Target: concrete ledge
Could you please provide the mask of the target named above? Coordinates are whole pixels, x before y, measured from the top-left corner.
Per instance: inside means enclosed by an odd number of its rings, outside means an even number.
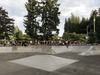
[[[35,46],[23,47],[23,46],[15,48],[13,47],[0,47],[0,53],[4,53],[13,52],[39,52],[51,54],[54,54],[68,52],[78,52],[80,56],[81,55],[98,55],[96,54],[100,55],[100,46],[67,46],[69,47],[63,46],[53,46],[41,45],[37,45],[39,46]]]
[[[0,53],[11,52],[12,52],[12,47],[0,47]]]

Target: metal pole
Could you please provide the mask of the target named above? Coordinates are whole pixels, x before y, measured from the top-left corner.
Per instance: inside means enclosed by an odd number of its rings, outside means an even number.
[[[94,16],[94,34],[95,32],[95,14]]]
[[[88,40],[88,27],[90,26],[87,26],[87,42]]]

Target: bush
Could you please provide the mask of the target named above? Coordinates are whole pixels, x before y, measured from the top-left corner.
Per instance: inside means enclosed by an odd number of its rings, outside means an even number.
[[[57,40],[55,41],[59,41],[60,40],[58,35],[57,34],[53,34],[52,39]]]
[[[98,41],[98,39],[96,35],[97,35],[96,31],[95,33],[91,31],[89,33],[89,41],[91,41],[91,43],[97,43]]]
[[[78,40],[82,41],[86,41],[86,39],[85,35],[81,34],[76,34],[75,32],[73,33],[64,32],[63,35],[63,37],[62,38],[66,40],[68,39],[74,41]]]

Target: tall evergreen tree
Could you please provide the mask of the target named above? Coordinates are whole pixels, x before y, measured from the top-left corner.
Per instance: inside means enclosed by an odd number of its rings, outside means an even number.
[[[99,41],[100,44],[100,17],[97,17],[96,20],[96,24],[95,22],[96,27],[96,31],[97,35],[96,35]]]
[[[58,16],[60,15],[59,9],[59,5],[61,4],[57,4],[57,0],[46,0],[41,3],[43,3],[42,10],[42,21],[41,19],[42,23],[42,33],[44,33],[45,37],[47,37],[51,35],[53,31],[56,31],[58,34],[59,29],[56,27],[59,25],[60,21]]]
[[[65,19],[64,30],[64,32],[68,32],[68,23],[67,19]]]
[[[100,7],[98,11],[99,16],[100,18]]]
[[[96,20],[98,14],[97,10],[92,10],[91,13],[89,20],[89,24],[88,22],[89,26],[89,32],[92,30],[94,30],[94,15]]]
[[[80,18],[76,16],[75,17],[73,13],[71,13],[71,23],[75,24],[79,24],[80,22]]]
[[[25,5],[28,12],[28,15],[24,16],[26,17],[26,20],[24,20],[24,24],[26,25],[24,25],[26,28],[25,32],[29,35],[32,37],[30,38],[37,38],[37,35],[38,31],[42,32],[45,36],[48,35],[46,36],[50,36],[54,30],[55,31],[58,33],[59,29],[57,29],[58,24],[59,26],[60,21],[58,16],[60,15],[59,9],[59,5],[61,4],[57,4],[57,0],[45,0],[41,2],[39,2],[35,0],[28,0],[28,1]],[[38,17],[41,17],[41,19],[42,24],[43,25],[39,26],[39,22],[37,20]]]
[[[64,26],[65,30],[64,28],[65,32],[70,32],[71,33],[76,32],[77,34],[80,22],[80,18],[76,16],[75,17],[73,13],[71,13],[71,18],[68,18],[68,19],[67,23],[65,19],[65,28]]]
[[[39,21],[38,23],[37,18],[39,14],[38,9],[39,11],[39,8],[37,0],[28,0],[28,3],[27,1],[25,5],[28,12],[29,13],[25,16],[26,18],[26,20],[24,20],[24,25],[26,29],[25,31],[27,34],[28,35],[32,38],[35,38],[33,39],[37,38],[37,32],[39,28]]]
[[[82,20],[80,24],[79,23],[79,28],[77,33],[79,33],[86,34],[87,32],[88,20],[87,20],[83,17],[82,16]]]
[[[12,35],[14,31],[14,19],[10,18],[9,18],[7,10],[6,12],[5,9],[4,10],[1,6],[0,9],[0,39],[3,39],[3,32],[5,36],[8,37],[8,35]]]

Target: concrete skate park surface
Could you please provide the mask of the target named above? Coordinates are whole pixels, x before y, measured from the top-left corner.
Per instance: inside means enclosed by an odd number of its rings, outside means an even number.
[[[14,48],[10,47],[11,48],[9,53],[0,53],[0,75],[100,75],[100,55],[94,55],[94,53],[96,53],[100,51],[100,46],[67,46],[69,47],[63,46],[53,46],[39,45],[37,46],[21,47]],[[81,56],[83,55],[87,55],[85,54],[89,54],[89,56]],[[92,57],[90,54],[92,54],[93,53]],[[2,47],[1,49],[3,50]]]
[[[81,56],[76,53],[71,52],[63,53],[51,54],[35,52],[20,52],[16,53],[0,53],[0,75],[100,75],[100,55],[86,56]]]

